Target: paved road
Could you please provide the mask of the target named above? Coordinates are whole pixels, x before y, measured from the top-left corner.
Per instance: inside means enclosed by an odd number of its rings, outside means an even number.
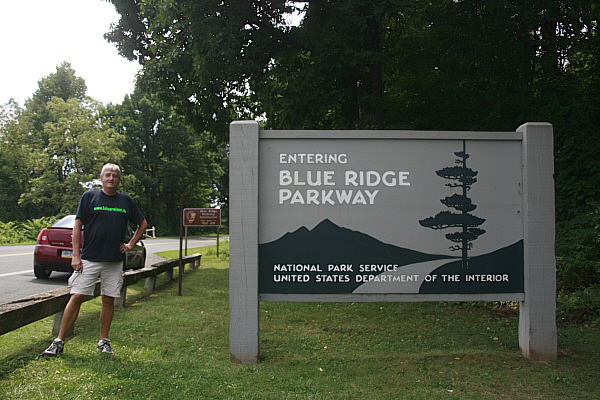
[[[33,257],[34,245],[26,246],[0,246],[0,304],[16,300],[28,296],[48,291],[66,285],[70,274],[57,272],[52,272],[50,279],[44,280],[35,278],[33,271]],[[163,259],[154,253],[170,250],[179,250],[179,239],[165,239],[160,238],[144,240],[147,250],[147,267]],[[187,245],[188,249],[199,247],[215,245],[217,241],[213,238],[188,238]],[[185,255],[185,242],[183,247]]]

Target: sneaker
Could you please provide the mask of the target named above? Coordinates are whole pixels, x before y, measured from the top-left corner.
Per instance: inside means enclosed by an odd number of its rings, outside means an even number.
[[[114,352],[110,344],[110,340],[106,338],[104,338],[98,342],[98,350],[103,353],[112,354],[114,354]]]
[[[52,357],[56,356],[62,353],[63,353],[64,346],[64,342],[61,340],[57,338],[52,343],[45,351],[41,353],[41,356]]]

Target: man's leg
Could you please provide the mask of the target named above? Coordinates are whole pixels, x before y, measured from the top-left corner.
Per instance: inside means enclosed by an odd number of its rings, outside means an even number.
[[[83,268],[78,272],[74,272],[69,279],[69,285],[71,288],[71,296],[64,310],[58,337],[57,338],[64,341],[76,320],[77,320],[82,303],[92,297],[96,283],[101,271],[98,266],[87,260],[82,260],[83,264]]]
[[[72,294],[64,310],[60,328],[58,336],[45,351],[41,353],[41,356],[53,357],[62,353],[64,348],[64,341],[67,335],[70,331],[78,316],[81,305],[89,296],[78,294]]]
[[[68,333],[77,319],[82,304],[89,296],[84,295],[80,294],[72,294],[64,310],[60,328],[59,333],[57,338],[64,341]]]
[[[108,338],[114,314],[114,310],[115,298],[120,296],[121,288],[123,284],[123,262],[112,262],[110,263],[104,263],[101,276],[102,286],[102,308],[100,318],[100,340],[98,343],[98,349],[103,353],[114,354]]]
[[[104,339],[109,337],[109,333],[114,313],[114,302],[115,298],[110,296],[102,295],[102,307],[100,317],[100,323],[101,327],[100,334],[100,339]]]

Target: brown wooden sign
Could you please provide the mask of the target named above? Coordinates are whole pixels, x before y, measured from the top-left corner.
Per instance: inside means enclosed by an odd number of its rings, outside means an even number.
[[[221,226],[221,210],[214,208],[184,208],[183,219],[183,226]]]

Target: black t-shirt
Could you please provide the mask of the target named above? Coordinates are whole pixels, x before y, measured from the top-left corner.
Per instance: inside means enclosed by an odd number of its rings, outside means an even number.
[[[84,193],[81,197],[76,216],[85,227],[81,257],[86,260],[104,262],[115,262],[124,261],[125,255],[119,251],[120,244],[124,242],[128,222],[138,225],[143,221],[144,215],[129,195],[118,192],[112,196],[107,195],[100,190],[91,190]]]

